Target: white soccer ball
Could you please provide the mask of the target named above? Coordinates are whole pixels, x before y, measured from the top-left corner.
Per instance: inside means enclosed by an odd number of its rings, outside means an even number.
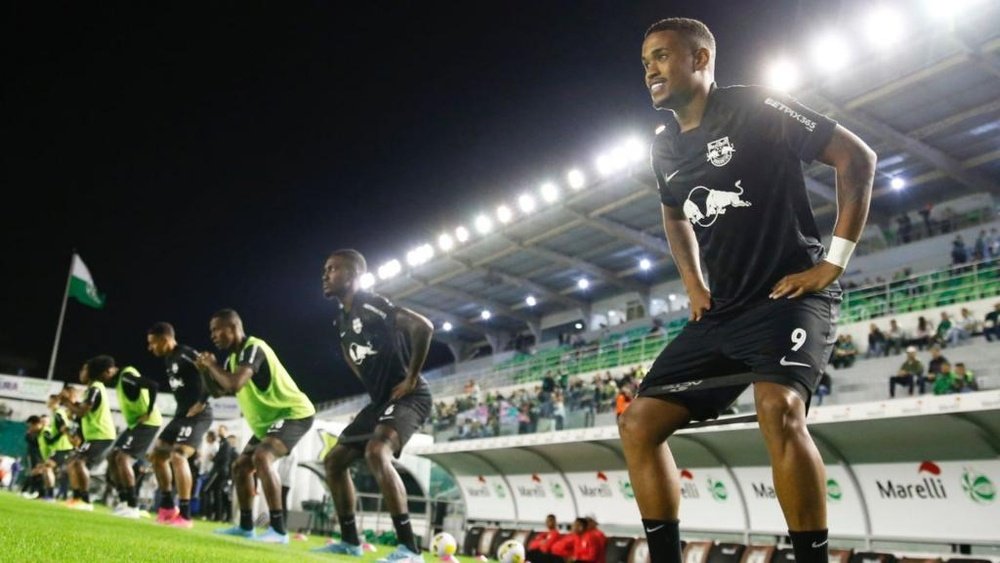
[[[433,537],[431,545],[431,553],[440,558],[447,558],[455,554],[457,550],[457,542],[453,535],[447,532],[440,532]]]
[[[501,563],[524,563],[526,558],[524,546],[518,541],[511,539],[502,543],[498,549],[497,554],[498,561]]]

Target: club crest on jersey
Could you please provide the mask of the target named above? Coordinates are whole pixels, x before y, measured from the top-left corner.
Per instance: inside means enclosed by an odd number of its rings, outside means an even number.
[[[175,362],[174,361],[171,365],[170,370],[173,374],[177,374],[179,371],[179,365]]]
[[[352,328],[355,333],[359,334],[362,332],[363,326],[360,318],[354,318],[352,321]]]
[[[735,148],[730,142],[728,136],[712,141],[707,144],[707,160],[717,167],[721,167],[727,164],[731,159],[735,152]]]
[[[683,205],[683,211],[685,215],[692,224],[703,227],[708,227],[714,224],[718,217],[725,214],[728,208],[749,207],[752,203],[741,199],[744,191],[739,180],[734,184],[738,191],[734,192],[711,189],[703,186],[697,186],[691,190]],[[700,205],[697,200],[703,197],[703,201]]]
[[[363,345],[355,343],[351,343],[348,350],[352,360],[356,365],[360,365],[368,356],[376,355],[377,351],[370,345]]]

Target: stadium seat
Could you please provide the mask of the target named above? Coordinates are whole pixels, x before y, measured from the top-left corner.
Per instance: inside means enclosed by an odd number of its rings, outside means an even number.
[[[466,531],[464,542],[462,548],[462,555],[476,556],[478,551],[479,541],[484,531],[484,527],[480,526],[473,526]]]
[[[942,558],[938,557],[918,558],[920,557],[903,557],[899,559],[899,563],[942,563]]]
[[[743,554],[746,549],[746,545],[735,543],[719,543],[712,547],[708,555],[707,563],[738,563],[741,561]]]
[[[628,558],[628,563],[650,563],[649,551],[646,538],[639,538],[634,541],[631,548]]]
[[[499,529],[494,535],[487,551],[483,551],[489,558],[496,559],[496,553],[502,543],[514,537],[518,531],[517,529]]]
[[[709,554],[715,542],[708,540],[702,541],[688,541],[683,550],[683,563],[707,563]],[[767,562],[751,562],[754,563],[769,563]]]
[[[613,536],[607,538],[607,543],[605,551],[605,559],[606,563],[628,563],[632,545],[635,541],[635,537],[625,536]]]
[[[830,563],[849,563],[850,559],[853,554],[853,549],[838,549],[830,548],[828,554]]]
[[[494,527],[490,527],[484,529],[480,537],[478,545],[476,548],[476,555],[480,554],[489,556],[493,544],[493,540],[500,529]]]
[[[855,552],[850,559],[850,563],[896,563],[896,558],[894,554],[882,552]]]
[[[511,538],[509,538],[517,541],[526,547],[530,543],[529,541],[536,533],[531,530],[516,530]]]
[[[965,558],[950,558],[946,560],[946,563],[992,563],[992,561],[987,559]]]
[[[772,545],[751,545],[745,549],[741,563],[770,563],[777,546]]]
[[[794,550],[790,547],[784,547],[780,548],[777,548],[772,555],[771,563],[794,563],[795,561]]]

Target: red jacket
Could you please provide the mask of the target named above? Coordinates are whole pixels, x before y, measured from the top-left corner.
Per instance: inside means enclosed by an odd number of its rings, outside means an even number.
[[[582,557],[577,557],[577,559],[592,560],[598,563],[606,563],[606,553],[607,539],[605,534],[598,529],[586,530],[583,535],[587,542],[593,555],[593,559],[586,559]]]
[[[578,540],[583,537],[572,533],[561,536],[551,546],[549,554],[565,559],[576,556],[576,547]]]
[[[561,536],[560,532],[557,530],[548,530],[548,531],[537,533],[528,546],[528,551],[532,551],[536,550],[546,554],[551,552],[552,546]]]

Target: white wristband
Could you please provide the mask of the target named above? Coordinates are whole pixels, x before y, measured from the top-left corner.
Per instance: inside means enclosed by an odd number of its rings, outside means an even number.
[[[845,270],[849,260],[856,246],[856,243],[846,239],[833,235],[830,247],[824,260],[833,264]]]

